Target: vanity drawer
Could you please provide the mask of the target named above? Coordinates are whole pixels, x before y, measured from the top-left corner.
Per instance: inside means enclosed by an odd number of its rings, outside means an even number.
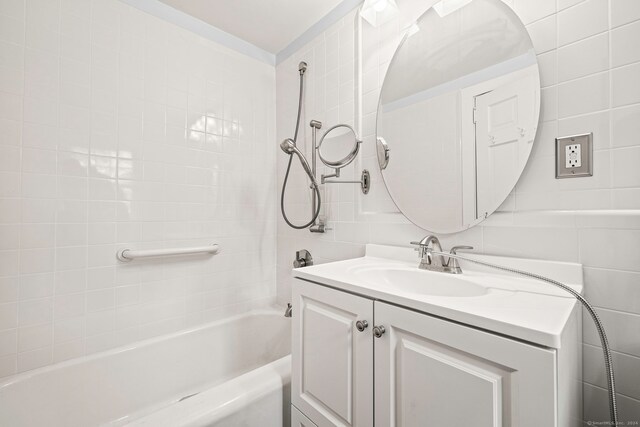
[[[293,405],[291,405],[291,427],[318,427],[303,414]]]

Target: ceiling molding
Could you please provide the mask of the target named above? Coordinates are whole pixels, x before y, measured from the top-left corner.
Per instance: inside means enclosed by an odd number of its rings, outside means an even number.
[[[350,12],[357,7],[359,7],[363,0],[343,0],[342,2],[293,41],[286,47],[276,54],[275,63],[277,65],[281,63],[305,45],[311,41],[345,16]]]
[[[231,49],[272,66],[276,64],[276,55],[262,49],[244,40],[174,8],[158,0],[120,0],[120,1],[149,14],[171,23]]]
[[[314,24],[277,54],[273,54],[243,39],[233,35],[188,14],[172,7],[158,0],[119,0],[122,2],[151,15],[157,17],[233,50],[270,65],[274,66],[282,62],[345,16],[355,8],[360,6],[363,0],[344,0],[322,18]]]

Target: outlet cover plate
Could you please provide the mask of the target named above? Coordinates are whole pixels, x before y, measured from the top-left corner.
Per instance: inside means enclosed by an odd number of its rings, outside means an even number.
[[[593,133],[583,134],[556,138],[556,179],[583,177],[593,176]]]

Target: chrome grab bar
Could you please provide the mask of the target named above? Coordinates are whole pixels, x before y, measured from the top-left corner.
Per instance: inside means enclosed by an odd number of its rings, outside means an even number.
[[[195,247],[165,249],[139,250],[123,249],[117,252],[117,259],[124,262],[140,258],[144,258],[168,256],[188,255],[197,254],[215,254],[219,252],[219,244],[214,244],[209,246]]]

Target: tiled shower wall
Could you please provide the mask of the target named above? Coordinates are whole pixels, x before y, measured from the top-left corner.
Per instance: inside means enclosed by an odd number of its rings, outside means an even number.
[[[258,62],[114,0],[0,0],[0,377],[206,322],[219,317],[269,303],[275,298],[275,179],[273,142],[275,134],[275,72],[273,66]],[[164,248],[213,244],[221,245],[221,253],[212,257],[190,257],[177,260],[118,262],[115,257],[117,249]]]
[[[605,324],[614,353],[621,419],[640,421],[640,167],[640,2],[636,0],[506,0],[519,15],[531,34],[540,64],[542,85],[542,118],[533,154],[517,186],[500,211],[480,226],[459,234],[441,236],[446,248],[456,244],[472,244],[479,252],[577,262],[584,264],[585,290]],[[339,122],[355,124],[363,137],[363,159],[344,176],[353,179],[364,166],[372,172],[377,170],[374,147],[375,113],[380,86],[402,30],[434,1],[397,0],[402,17],[376,30],[364,22],[360,30],[355,10],[277,66],[277,141],[292,135],[295,120],[298,84],[297,65],[301,59],[309,63],[303,124],[306,140],[299,143],[310,151],[309,120],[323,120],[325,129]],[[378,173],[374,173],[372,193],[364,197],[354,186],[343,184],[324,189],[324,209],[331,230],[321,236],[289,228],[281,219],[278,223],[278,297],[281,302],[289,301],[291,264],[296,249],[309,249],[317,263],[362,256],[366,242],[404,246],[428,233],[404,220],[391,203]],[[584,420],[606,420],[608,415],[604,369],[599,341],[589,318],[584,318]],[[594,177],[559,181],[554,178],[554,137],[586,132],[594,132]],[[291,217],[301,223],[309,217],[309,192],[300,168],[295,166],[287,192],[286,205]],[[278,181],[282,183],[287,157],[278,152]],[[425,209],[438,207],[425,201]]]

